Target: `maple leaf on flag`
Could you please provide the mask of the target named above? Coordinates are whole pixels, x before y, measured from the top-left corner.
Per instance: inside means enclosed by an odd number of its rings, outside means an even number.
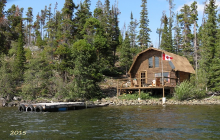
[[[165,54],[164,52],[163,55],[163,60],[165,60],[169,61],[173,59],[174,58],[170,56]]]

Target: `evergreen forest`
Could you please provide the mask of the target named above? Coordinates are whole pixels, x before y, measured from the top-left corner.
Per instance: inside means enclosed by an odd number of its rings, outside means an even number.
[[[115,3],[111,5],[109,0],[104,0],[104,4],[99,0],[97,0],[95,11],[90,10],[91,0],[84,0],[78,6],[71,0],[66,0],[61,11],[57,11],[57,2],[55,6],[47,5],[36,15],[36,19],[33,19],[33,8],[29,7],[24,14],[24,8],[13,5],[9,9],[4,10],[8,0],[0,0],[0,96],[5,97],[9,100],[14,96],[20,96],[27,99],[35,99],[41,97],[53,97],[61,99],[68,98],[72,99],[81,98],[85,99],[100,98],[104,96],[101,91],[98,83],[103,81],[105,76],[118,76],[127,73],[135,55],[151,46],[150,37],[151,30],[149,26],[148,12],[147,7],[147,0],[142,0],[140,16],[140,21],[135,20],[131,11],[127,29],[119,29],[119,20],[120,10]],[[189,5],[184,5],[180,11],[174,13],[174,0],[166,0],[169,4],[169,15],[162,14],[160,26],[157,30],[159,37],[159,48],[173,53],[187,57],[190,62],[196,70],[193,81],[197,88],[208,91],[220,92],[220,31],[219,27],[220,21],[220,17],[215,0],[209,0],[204,8],[204,12],[201,26],[197,24],[198,18],[197,3],[196,1]]]

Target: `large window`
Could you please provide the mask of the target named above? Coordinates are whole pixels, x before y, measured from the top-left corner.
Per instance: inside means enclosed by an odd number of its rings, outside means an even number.
[[[170,78],[169,72],[163,72],[163,74],[164,78],[165,76],[164,81],[170,83],[170,79],[169,76]],[[155,73],[155,78],[158,78],[156,77],[160,78],[161,83],[162,81],[162,73]]]
[[[149,68],[153,68],[153,57],[151,57],[147,60],[149,60]]]
[[[155,67],[159,67],[159,57],[155,57]]]

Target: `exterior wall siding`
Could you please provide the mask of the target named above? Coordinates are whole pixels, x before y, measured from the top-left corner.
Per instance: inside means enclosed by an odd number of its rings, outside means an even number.
[[[133,67],[130,73],[131,73],[130,78],[137,78],[138,85],[140,86],[141,80],[140,81],[141,76],[141,72],[146,72],[146,76],[147,80],[146,79],[146,84],[151,84],[153,80],[157,80],[155,78],[155,73],[160,73],[162,72],[161,57],[161,52],[159,51],[153,50],[149,50],[142,54],[140,54],[140,55],[133,66]],[[169,61],[167,61],[163,60],[163,72],[169,72],[170,79],[169,83],[166,83],[167,86],[176,86],[178,81],[177,78],[176,72],[173,70],[172,69],[170,65],[169,66]],[[189,79],[189,73],[181,72],[179,72],[179,78],[180,82],[184,81],[185,79]],[[153,57],[153,68],[149,68],[149,64],[148,59],[151,57]],[[159,57],[159,67],[155,67],[154,61],[155,63],[155,57]],[[161,82],[162,84],[162,81]]]

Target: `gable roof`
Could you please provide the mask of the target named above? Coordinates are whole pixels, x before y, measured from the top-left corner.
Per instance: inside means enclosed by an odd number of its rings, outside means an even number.
[[[134,60],[128,72],[130,74],[131,71],[136,61],[140,55],[150,50],[153,50],[158,51],[162,53],[163,52],[168,55],[172,57],[174,58],[171,61],[175,67],[174,71],[175,70],[176,71],[180,71],[190,73],[195,74],[195,71],[191,64],[189,62],[187,58],[182,56],[177,55],[173,53],[168,52],[160,49],[156,49],[156,48],[151,47],[143,51],[138,54],[137,55]]]

